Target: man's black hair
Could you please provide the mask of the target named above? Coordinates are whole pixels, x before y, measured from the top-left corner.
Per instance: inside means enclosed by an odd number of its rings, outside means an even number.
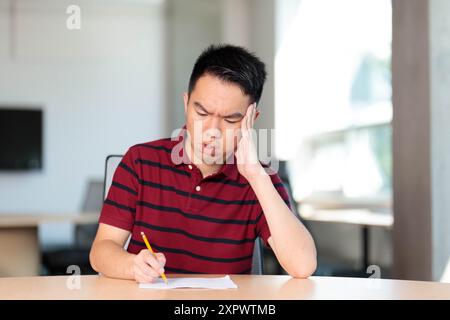
[[[257,57],[252,53],[242,47],[222,44],[220,45],[212,45],[205,49],[197,59],[194,66],[190,77],[188,91],[189,95],[193,90],[198,79],[205,74],[215,76],[224,81],[238,85],[241,89],[243,93],[251,98],[251,103],[255,102],[259,102],[263,89],[264,84],[266,77],[265,64]]]

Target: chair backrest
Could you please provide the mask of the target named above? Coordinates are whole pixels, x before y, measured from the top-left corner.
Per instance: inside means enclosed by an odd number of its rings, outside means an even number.
[[[106,157],[105,168],[105,174],[103,194],[103,199],[106,199],[110,187],[112,183],[113,176],[116,169],[122,159],[123,155],[110,155]],[[251,274],[263,274],[264,269],[263,262],[263,258],[264,254],[262,240],[258,237],[255,241],[252,263]],[[130,236],[127,241],[124,247],[126,249],[128,246],[131,236]]]
[[[105,166],[105,173],[103,191],[103,199],[105,200],[108,194],[108,192],[111,186],[114,174],[123,157],[122,155],[110,155],[106,157]],[[127,249],[131,238],[131,233],[124,246],[124,249]]]
[[[81,210],[81,214],[89,212],[100,212],[101,208],[103,204],[102,195],[104,185],[103,181],[99,180],[89,180],[87,186],[85,196],[82,205]],[[78,248],[90,248],[97,232],[98,227],[97,223],[93,224],[83,224],[75,226],[75,246]]]
[[[123,155],[110,155],[106,157],[105,166],[105,173],[103,189],[103,199],[105,200],[107,196],[110,187],[112,183],[114,173],[115,173],[116,169],[120,163],[122,159]]]
[[[100,212],[103,202],[102,196],[104,186],[104,182],[100,179],[90,179],[87,184],[87,186],[81,209],[81,213],[94,212]]]
[[[262,275],[264,272],[264,253],[262,239],[258,236],[255,241],[252,263],[252,265],[251,274],[256,275]]]

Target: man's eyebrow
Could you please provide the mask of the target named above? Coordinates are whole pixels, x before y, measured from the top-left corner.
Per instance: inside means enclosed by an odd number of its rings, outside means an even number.
[[[195,101],[194,100],[194,105],[199,108],[204,112],[209,114],[211,113],[207,111],[199,102]]]
[[[222,118],[233,119],[239,119],[243,117],[243,114],[239,112],[236,112],[229,115],[221,116]],[[208,114],[212,114],[206,110],[202,105],[202,104],[196,101],[193,102],[193,103],[196,107],[200,109],[204,112]]]
[[[231,118],[235,119],[238,118],[242,118],[243,116],[240,112],[236,112],[234,113],[229,115],[221,116],[224,118]]]

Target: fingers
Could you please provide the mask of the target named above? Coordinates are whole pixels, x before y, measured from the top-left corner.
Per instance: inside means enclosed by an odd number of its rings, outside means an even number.
[[[146,250],[147,252],[144,257],[144,262],[148,264],[151,267],[157,272],[160,274],[160,273],[164,272],[163,266],[150,251]]]
[[[147,264],[143,262],[139,262],[141,263],[136,264],[136,266],[138,270],[143,276],[154,279],[154,278],[158,278],[160,275],[159,273],[150,266]]]
[[[256,102],[252,104],[248,108],[246,116],[247,118],[247,128],[248,130],[252,130],[254,125],[254,121],[256,110]]]
[[[247,108],[246,113],[241,121],[241,135],[243,136],[247,129],[247,122],[248,110]]]
[[[246,113],[244,117],[241,122],[241,128],[242,134],[243,136],[247,136],[249,133],[249,129],[250,131],[253,127],[254,109],[254,105],[255,107],[256,103],[253,103],[247,108]]]
[[[150,277],[143,274],[139,269],[135,268],[134,275],[135,281],[137,281],[139,283],[152,283],[154,279],[153,277]]]
[[[164,268],[164,267],[166,263],[166,259],[163,253],[156,253],[155,255],[157,260],[162,268]]]
[[[253,105],[251,119],[251,124],[250,128],[253,129],[254,125],[256,110],[256,101]]]
[[[158,277],[154,277],[146,275],[140,271],[140,270],[136,268],[135,270],[135,274],[134,278],[136,282],[141,283],[150,283],[154,282],[154,280]]]
[[[153,280],[159,277],[158,273],[154,270],[139,257],[136,257],[133,268],[134,272],[134,277],[136,281],[142,283],[146,283],[153,282]]]
[[[144,249],[134,258],[134,276],[136,281],[141,282],[151,282],[158,277],[164,272],[164,268],[166,261],[164,254],[160,253],[153,254],[148,250]]]
[[[253,104],[252,105],[251,104],[247,110],[246,117],[246,122],[247,130],[250,130],[251,128],[251,118],[252,114]]]

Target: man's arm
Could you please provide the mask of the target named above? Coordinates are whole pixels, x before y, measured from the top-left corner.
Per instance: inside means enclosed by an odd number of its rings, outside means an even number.
[[[268,175],[261,175],[259,178],[249,181],[260,203],[264,213],[270,230],[271,236],[268,241],[282,267],[293,277],[304,278],[308,277],[316,270],[316,250],[314,242],[309,232],[292,212],[283,200],[277,191]]]
[[[143,250],[137,255],[129,253],[123,248],[130,234],[130,232],[100,222],[97,233],[90,252],[90,259],[91,265],[95,271],[99,272],[108,277],[123,279],[133,279],[139,282],[151,282],[160,275],[164,271],[164,267],[166,260],[162,253],[157,253],[156,257],[147,249]]]
[[[253,189],[257,197],[265,215],[270,230],[271,236],[268,241],[275,253],[280,263],[283,267],[291,276],[305,278],[309,276],[315,271],[317,263],[316,258],[316,250],[314,242],[311,235],[299,220],[294,215],[278,193],[273,184],[269,176],[265,171],[258,159],[257,155],[256,148],[252,134],[254,134],[253,127],[256,111],[256,102],[248,107],[245,117],[241,121],[241,131],[242,135],[235,153],[237,161],[237,165],[240,172],[247,180]]]

